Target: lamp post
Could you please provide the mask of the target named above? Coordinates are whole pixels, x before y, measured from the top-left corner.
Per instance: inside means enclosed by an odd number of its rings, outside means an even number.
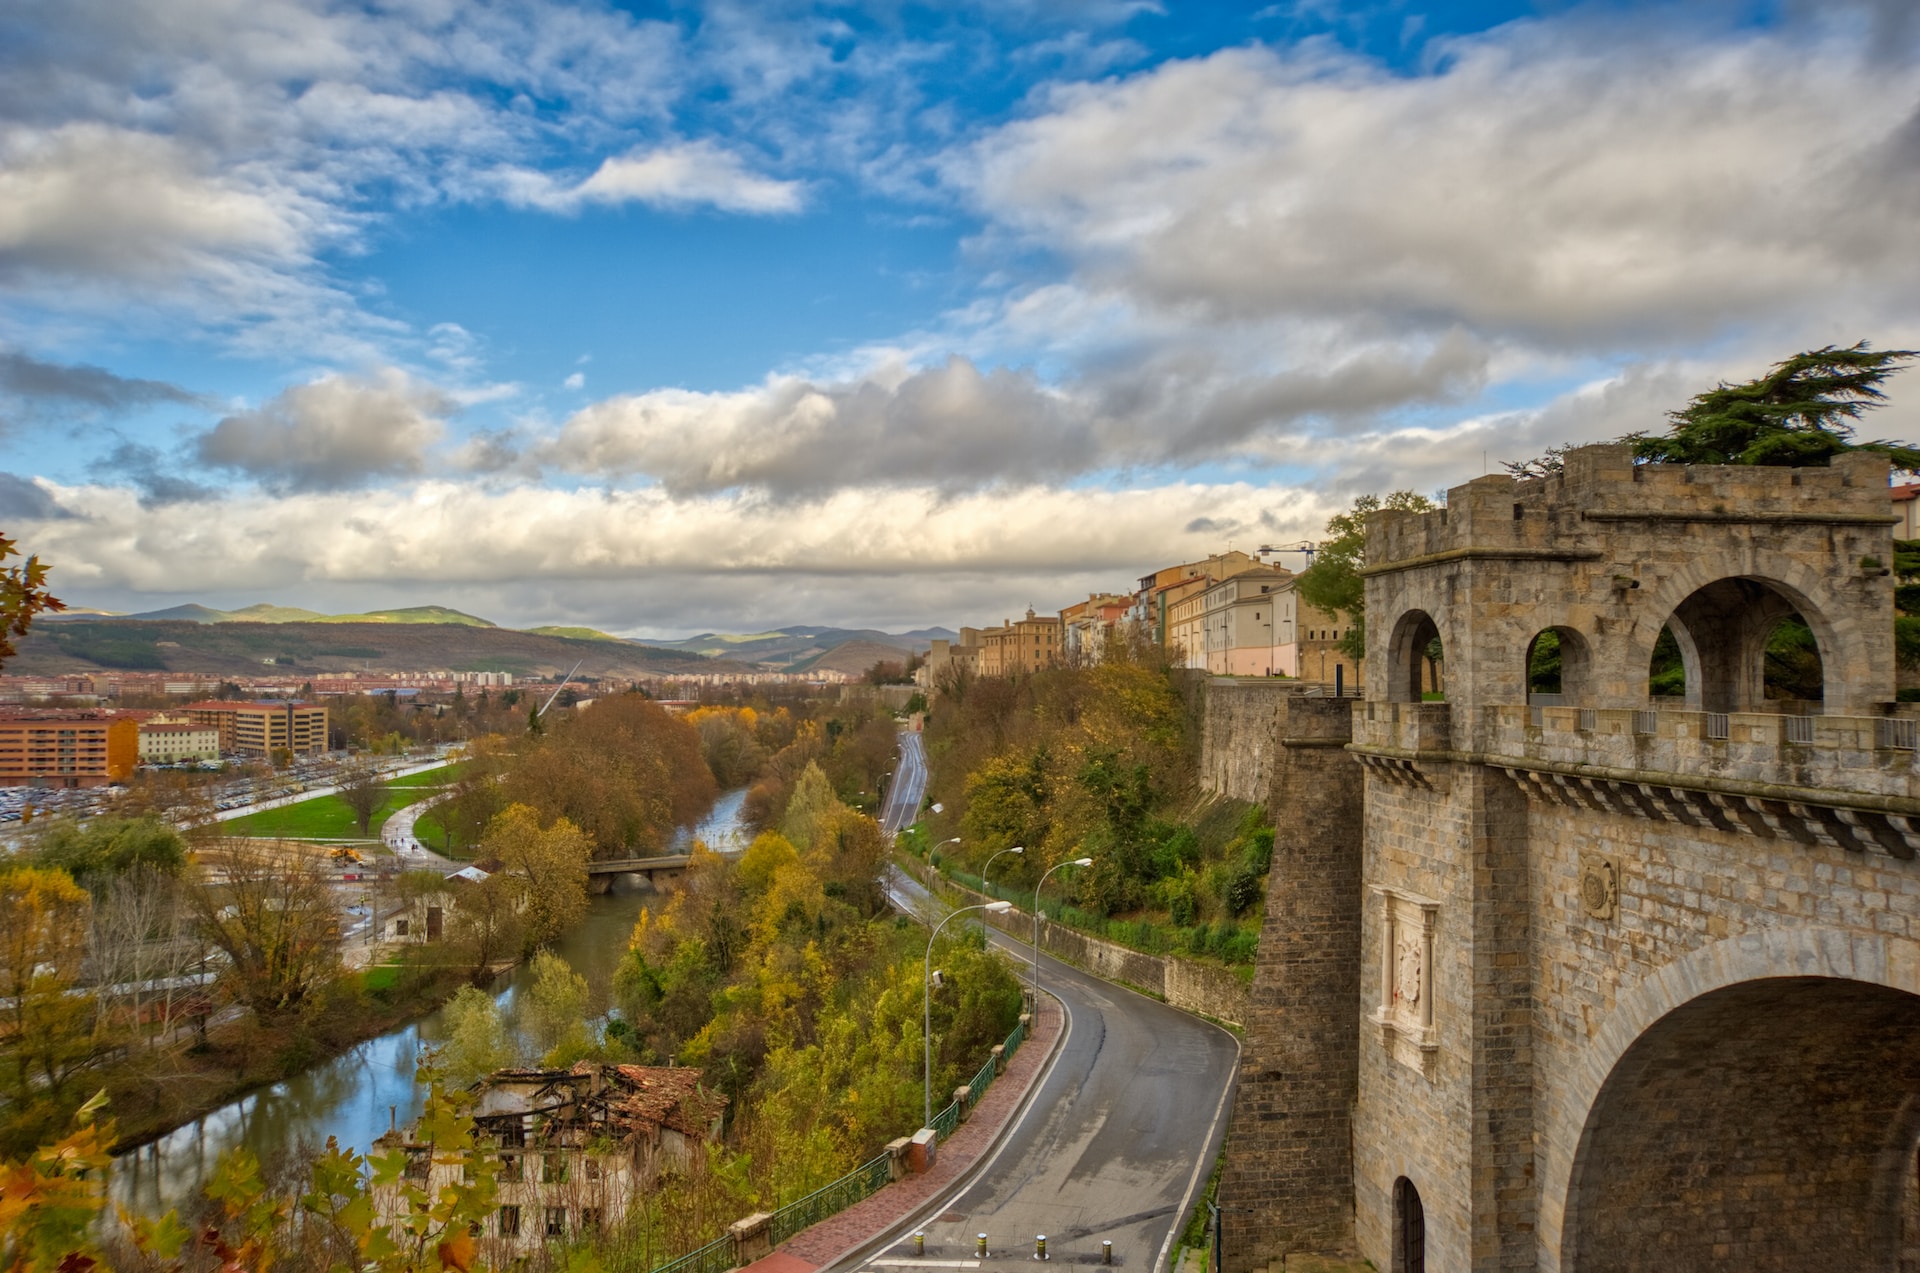
[[[983,891],[987,891],[988,881],[988,873],[993,862],[999,856],[1007,854],[1023,854],[1025,846],[1014,846],[991,855],[983,867],[982,876]]]
[[[1062,862],[1044,872],[1036,886],[1033,913],[1033,986],[1034,998],[1033,1011],[1038,1012],[1039,977],[1038,972],[1040,906],[1041,887],[1052,873],[1067,866],[1078,866],[1083,867],[1093,864],[1090,856]]]
[[[1003,913],[1011,908],[1011,902],[997,901],[958,909],[941,920],[930,935],[923,968],[923,1009],[924,1109],[923,1128],[931,1124],[931,1029],[930,1006],[932,978],[931,955],[935,939],[948,922],[962,914],[977,910],[993,913]]]

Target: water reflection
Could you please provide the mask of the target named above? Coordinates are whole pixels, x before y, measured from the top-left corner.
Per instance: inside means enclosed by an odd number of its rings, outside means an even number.
[[[234,1102],[116,1160],[111,1189],[117,1201],[135,1211],[158,1215],[196,1192],[221,1155],[236,1145],[245,1145],[264,1160],[303,1143],[319,1146],[331,1135],[344,1147],[364,1151],[396,1121],[404,1125],[418,1116],[425,1095],[413,1079],[418,1051],[444,1040],[443,1016],[437,1011],[293,1077]],[[658,894],[633,878],[620,878],[612,893],[591,898],[587,918],[555,946],[555,951],[588,981],[596,1011],[604,1013],[610,1000],[612,978],[638,913]],[[740,819],[746,791],[727,792],[698,826],[675,835],[676,851],[683,851],[694,836],[721,852],[745,848],[746,838]],[[496,1001],[510,1018],[516,993],[529,976],[524,966],[495,982]]]

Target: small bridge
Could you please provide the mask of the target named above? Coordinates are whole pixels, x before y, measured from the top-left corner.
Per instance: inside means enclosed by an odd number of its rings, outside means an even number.
[[[658,874],[676,875],[684,871],[692,860],[690,854],[670,854],[655,856],[600,860],[588,862],[589,887],[592,892],[605,893],[611,889],[614,878],[621,875],[642,875],[651,883]]]

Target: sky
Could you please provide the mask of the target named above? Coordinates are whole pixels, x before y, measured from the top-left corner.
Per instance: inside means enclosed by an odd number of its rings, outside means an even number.
[[[1221,550],[1310,541],[1357,493],[1442,490],[1559,444],[1656,429],[1693,394],[1826,343],[1920,349],[1920,7],[1907,0],[1141,3],[1134,0],[877,0],[841,4],[519,0],[13,0],[0,9],[0,530],[47,560],[68,604],[119,611],[268,601],[338,612],[434,602],[517,626],[564,622],[649,638],[807,623],[891,628],[988,623],[1130,585],[1147,570]],[[1920,372],[1862,427],[1869,436],[1920,438]]]

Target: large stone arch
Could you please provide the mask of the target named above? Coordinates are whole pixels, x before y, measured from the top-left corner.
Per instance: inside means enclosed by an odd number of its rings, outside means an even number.
[[[1448,633],[1430,610],[1417,606],[1410,606],[1396,617],[1390,633],[1384,667],[1388,702],[1421,702],[1423,678],[1425,670],[1425,649],[1430,639],[1439,638],[1443,651],[1451,647]]]
[[[1708,553],[1667,575],[1651,593],[1633,604],[1640,613],[1627,640],[1618,647],[1614,672],[1627,700],[1644,699],[1647,668],[1660,632],[1692,601],[1719,585],[1743,581],[1769,590],[1806,621],[1813,634],[1825,672],[1825,712],[1860,715],[1892,697],[1890,632],[1865,632],[1828,572],[1822,573],[1792,557],[1761,548],[1747,546],[1734,561]],[[1701,694],[1703,678],[1699,643],[1726,639],[1724,634],[1690,630],[1683,617],[1673,628],[1688,671],[1688,707],[1693,710],[1728,711]],[[1774,621],[1787,611],[1767,617]]]
[[[1903,938],[1809,929],[1757,931],[1711,943],[1667,965],[1618,995],[1613,1009],[1582,1050],[1579,1062],[1551,1090],[1542,1111],[1538,1243],[1540,1269],[1590,1273],[1627,1265],[1581,1261],[1582,1226],[1595,1218],[1590,1205],[1584,1218],[1582,1192],[1606,1183],[1593,1173],[1596,1155],[1610,1150],[1602,1124],[1633,1122],[1633,1109],[1609,1099],[1609,1082],[1620,1076],[1631,1082],[1674,1063],[1686,1031],[1712,1028],[1711,1011],[1730,1021],[1767,999],[1776,1004],[1761,1025],[1781,1025],[1776,1033],[1789,1042],[1791,1032],[1777,1005],[1805,1009],[1810,986],[1831,985],[1836,1010],[1825,1023],[1830,1030],[1850,1020],[1864,1022],[1883,1007],[1920,1037],[1920,943]],[[1911,1180],[1913,1139],[1920,1134],[1920,1103],[1907,1088],[1920,1085],[1920,1048],[1911,1048],[1915,1069],[1898,1074],[1897,1108],[1874,1111],[1887,1138],[1875,1146],[1877,1180]],[[1783,1245],[1780,1263],[1742,1253],[1743,1268],[1795,1268],[1793,1251]],[[1890,1204],[1870,1207],[1884,1228]],[[1751,1075],[1724,1076],[1731,1100],[1734,1077],[1751,1085]],[[1675,1251],[1673,1267],[1688,1266],[1684,1254]],[[1733,1038],[1734,1056],[1752,1053]],[[1873,1098],[1887,1104],[1889,1088]],[[1654,1052],[1635,1048],[1649,1040]],[[1781,1102],[1798,1099],[1782,1090]]]

